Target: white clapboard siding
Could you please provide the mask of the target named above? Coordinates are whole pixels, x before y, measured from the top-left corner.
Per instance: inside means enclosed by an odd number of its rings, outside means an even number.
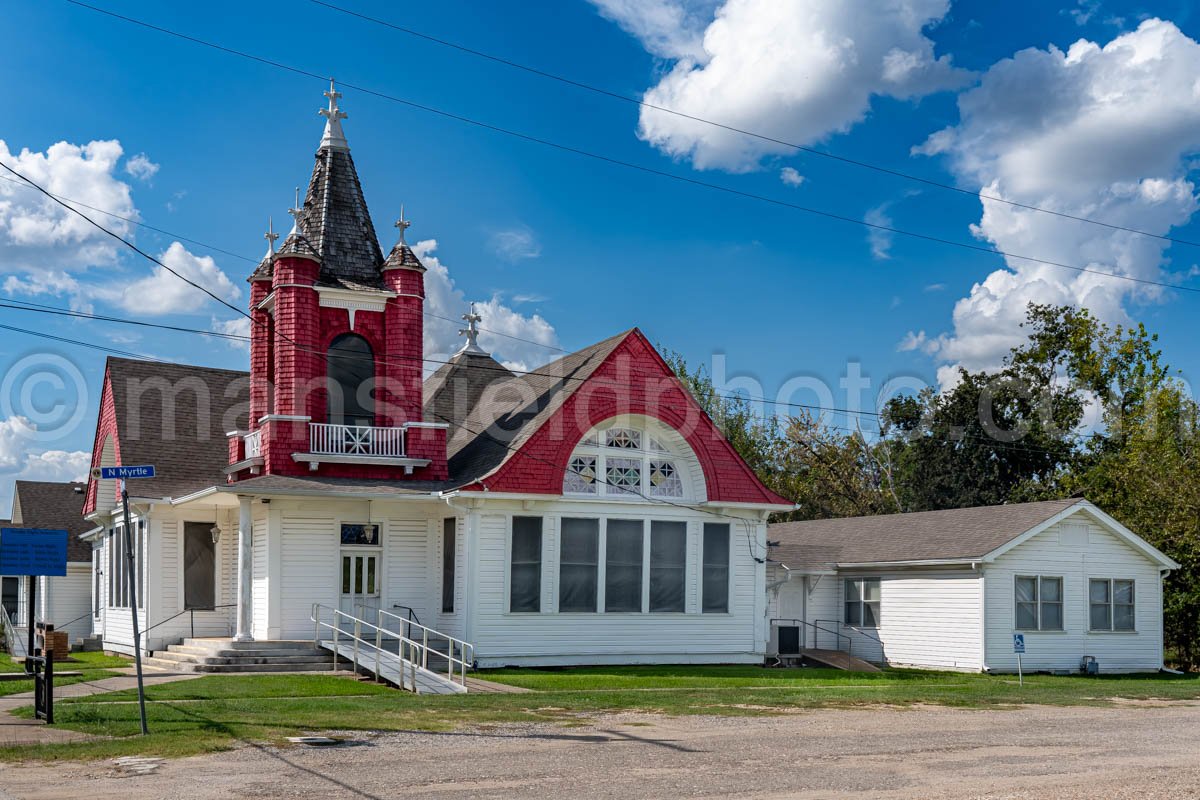
[[[1015,613],[1015,575],[1038,575],[1064,578],[1064,631],[1025,631],[1026,652],[1021,661],[1026,670],[1078,670],[1081,658],[1087,654],[1098,659],[1102,673],[1154,670],[1161,666],[1162,650],[1159,566],[1139,551],[1082,512],[1077,513],[1011,550],[986,567],[987,667],[997,671],[1016,671],[1017,661],[1012,649]],[[1088,581],[1092,578],[1135,579],[1135,611],[1137,632],[1089,632]]]
[[[431,555],[429,523],[427,519],[393,519],[388,520],[385,548],[386,567],[383,597],[385,610],[402,615],[407,612],[392,606],[396,604],[411,607],[422,624],[431,625],[441,604],[435,604],[432,596],[436,587],[430,581],[430,567]]]
[[[508,613],[507,580],[509,515],[484,512],[478,515],[477,583],[472,631],[480,665],[729,662],[761,662],[764,644],[757,641],[756,625],[765,611],[764,568],[752,558],[741,524],[735,523],[731,532],[731,569],[730,614],[698,614],[698,542],[704,521],[711,521],[712,516],[656,513],[655,518],[687,521],[687,570],[685,585],[685,613],[556,613],[558,514],[543,514],[542,613]]]
[[[458,517],[456,523],[454,585],[454,609],[452,613],[445,613],[441,610],[443,549],[442,520],[435,520],[434,531],[434,556],[431,573],[434,577],[432,581],[434,607],[438,611],[436,628],[443,633],[460,638],[464,635],[464,611],[467,600],[465,591],[466,549],[464,518]]]
[[[337,607],[338,544],[335,534],[335,520],[330,517],[318,517],[311,514],[291,514],[285,509],[281,522],[282,542],[282,639],[298,639],[313,638],[314,628],[311,619],[311,607],[314,601]]]
[[[55,625],[57,630],[66,631],[71,642],[88,634],[92,629],[91,614],[92,605],[91,596],[92,584],[91,565],[69,563],[67,569],[67,576],[45,577],[39,590],[45,592],[47,603],[46,621]]]
[[[270,582],[268,556],[267,521],[265,516],[252,521],[252,626],[254,638],[263,639],[268,638],[268,618]]]

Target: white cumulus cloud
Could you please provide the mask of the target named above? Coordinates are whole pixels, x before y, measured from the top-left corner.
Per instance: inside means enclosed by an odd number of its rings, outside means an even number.
[[[504,304],[498,296],[475,302],[476,312],[482,315],[480,345],[507,367],[520,370],[535,368],[561,355],[555,348],[558,344],[557,335],[552,325],[538,314],[523,315]],[[436,255],[437,241],[430,239],[419,242],[412,248],[428,270],[425,275],[426,307],[424,351],[425,358],[443,360],[457,351],[464,342],[457,332],[466,325],[458,320],[470,309],[470,303],[451,277],[447,268]],[[426,364],[427,371],[436,369],[440,364]]]
[[[649,53],[662,58],[679,59],[683,58],[698,59],[704,56],[702,42],[704,30],[720,0],[591,0],[602,16],[615,22],[624,30],[638,39]]]
[[[111,293],[113,300],[128,310],[155,315],[196,312],[214,301],[206,294],[163,267],[155,266],[151,274]],[[194,255],[178,242],[174,242],[158,257],[163,264],[228,302],[235,302],[242,292],[217,265],[212,257]]]
[[[932,135],[916,152],[945,155],[960,181],[991,196],[1162,235],[1190,220],[1197,207],[1195,188],[1187,177],[1191,158],[1200,148],[1200,46],[1169,22],[1153,19],[1103,45],[1081,39],[1066,51],[1027,49],[991,67],[979,86],[959,97],[960,124]],[[974,370],[998,366],[1008,349],[1021,339],[1020,325],[1029,302],[1084,306],[1109,322],[1126,322],[1129,303],[1161,302],[1167,296],[1162,288],[1010,258],[956,303],[952,331],[936,339],[943,379],[951,379],[958,364]],[[1163,240],[1068,220],[984,198],[981,218],[971,232],[1005,251],[1141,279],[1169,280]]]
[[[160,168],[159,164],[151,161],[144,153],[139,153],[127,160],[125,166],[125,170],[128,174],[141,181],[148,181],[153,178]]]
[[[0,237],[0,272],[60,273],[66,270],[114,264],[121,245],[79,216],[6,172],[0,174]],[[124,151],[118,141],[93,141],[83,146],[59,141],[43,153],[24,149],[15,154],[0,139],[0,161],[55,195],[110,212],[112,217],[77,205],[78,210],[121,237],[128,237],[133,227],[127,219],[139,219],[128,185],[113,174]]]
[[[806,178],[802,175],[794,168],[790,167],[783,167],[780,172],[780,178],[783,183],[789,186],[798,187],[803,184]]]
[[[11,506],[13,480],[61,481],[76,481],[85,479],[90,466],[91,454],[85,451],[39,450],[35,447],[35,424],[20,415],[0,420],[0,512],[7,514]]]
[[[894,235],[892,231],[885,229],[892,227],[893,221],[887,212],[891,204],[889,201],[868,210],[864,216],[864,222],[871,226],[867,230],[868,241],[873,258],[880,260],[887,260],[891,258],[891,249],[893,245]]]
[[[214,317],[211,322],[211,330],[217,333],[240,337],[249,337],[251,333],[251,319],[247,317],[237,317],[227,320],[220,320]],[[249,350],[249,340],[225,339],[226,344],[230,347],[237,350]]]
[[[832,133],[848,130],[868,113],[873,95],[907,99],[962,85],[968,74],[954,67],[948,56],[938,56],[923,29],[946,16],[950,0],[724,0],[704,30],[699,51],[692,45],[694,20],[715,4],[594,0],[604,14],[638,36],[649,52],[676,59],[672,69],[644,94],[645,103],[798,144],[810,144]],[[753,170],[764,156],[789,153],[792,148],[646,107],[641,109],[638,136],[669,155],[690,159],[698,169]],[[674,20],[677,39],[660,32]],[[647,21],[647,11],[654,10],[653,25]]]

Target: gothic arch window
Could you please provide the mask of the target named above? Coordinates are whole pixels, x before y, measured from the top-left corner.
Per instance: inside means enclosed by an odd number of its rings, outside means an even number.
[[[328,391],[328,422],[332,424],[370,426],[375,425],[374,401],[375,366],[373,351],[368,341],[360,335],[348,333],[334,338],[327,351],[326,368]]]
[[[605,497],[624,500],[655,499],[685,501],[702,499],[703,479],[697,459],[681,435],[659,421],[646,416],[611,420],[589,431],[576,447],[568,461],[563,480],[563,495]]]

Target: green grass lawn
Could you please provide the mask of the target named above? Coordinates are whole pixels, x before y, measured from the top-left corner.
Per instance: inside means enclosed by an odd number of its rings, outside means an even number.
[[[112,669],[132,666],[132,660],[118,656],[108,656],[101,652],[78,652],[71,655],[72,660],[55,662],[55,669],[60,672],[71,671],[83,672],[83,676],[55,678],[55,686],[62,686],[82,681],[114,676],[119,674]],[[34,687],[32,679],[27,680],[0,680],[0,696],[32,691]],[[14,661],[6,654],[0,654],[0,673],[20,673],[24,671],[23,660]]]
[[[813,708],[866,708],[882,705],[903,706],[929,703],[972,708],[1014,708],[1022,704],[1104,705],[1119,698],[1170,701],[1200,701],[1200,676],[1107,676],[1096,678],[1031,675],[1020,688],[1015,677],[895,670],[878,673],[848,673],[827,669],[778,670],[747,666],[684,667],[603,667],[556,670],[503,670],[480,673],[487,679],[537,690],[533,693],[497,695],[417,696],[346,677],[296,674],[283,676],[221,675],[148,687],[150,739],[138,737],[138,713],[133,691],[59,701],[55,710],[60,726],[108,738],[76,744],[0,749],[0,761],[35,759],[96,758],[133,754],[178,756],[225,749],[239,742],[278,742],[289,736],[328,731],[448,730],[468,725],[537,721],[576,725],[590,715],[611,711],[637,711],[653,713],[746,715],[780,713]]]

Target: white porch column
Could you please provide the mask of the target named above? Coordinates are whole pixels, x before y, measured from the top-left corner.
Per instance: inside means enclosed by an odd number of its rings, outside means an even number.
[[[237,589],[237,613],[235,641],[245,642],[253,640],[252,629],[252,527],[251,496],[239,496],[238,556],[237,561],[238,578]]]

